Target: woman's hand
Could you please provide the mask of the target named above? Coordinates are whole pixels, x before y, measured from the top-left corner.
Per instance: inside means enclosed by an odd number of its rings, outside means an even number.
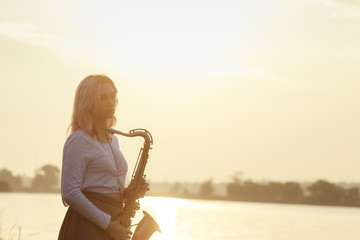
[[[113,221],[110,221],[110,223],[108,227],[105,231],[113,240],[126,240],[131,238],[132,232],[128,229],[124,227],[120,224],[120,216],[119,218]]]
[[[135,208],[132,212],[132,218],[134,218],[136,214],[136,211],[140,209],[140,204],[137,200],[135,203]]]
[[[136,198],[143,198],[145,196],[146,192],[150,190],[149,185],[143,177],[141,182],[139,190],[137,194]],[[124,189],[124,198],[127,198],[128,194],[133,191],[133,182],[131,182],[128,187]]]
[[[144,178],[143,178],[140,186],[140,190],[138,194],[138,198],[143,198],[145,196],[146,192],[150,190],[149,186],[149,182],[148,184]]]

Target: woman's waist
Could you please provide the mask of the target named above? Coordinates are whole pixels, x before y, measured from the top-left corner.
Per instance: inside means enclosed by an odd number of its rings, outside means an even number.
[[[121,190],[119,190],[119,186],[115,183],[117,182],[99,183],[94,183],[86,182],[86,181],[82,183],[81,187],[81,191],[84,192],[84,191],[89,192],[97,192],[97,193],[105,195],[110,194],[120,194],[124,187],[122,186],[120,186]]]
[[[85,196],[89,200],[94,203],[95,202],[99,201],[103,203],[103,204],[110,205],[117,208],[122,208],[123,206],[123,201],[122,194],[120,193],[101,193],[90,190],[83,190],[82,192]]]
[[[102,195],[106,196],[105,197],[113,200],[118,202],[122,202],[123,201],[122,194],[120,193],[106,193]]]

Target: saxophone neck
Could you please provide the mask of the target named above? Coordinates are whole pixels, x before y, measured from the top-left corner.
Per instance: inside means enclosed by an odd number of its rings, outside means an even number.
[[[152,136],[148,130],[140,128],[130,130],[129,133],[126,133],[112,128],[108,128],[105,130],[111,134],[117,134],[122,135],[128,137],[135,137],[140,136],[138,137],[143,137],[145,141],[145,144],[149,144],[150,147],[153,143],[153,139]]]

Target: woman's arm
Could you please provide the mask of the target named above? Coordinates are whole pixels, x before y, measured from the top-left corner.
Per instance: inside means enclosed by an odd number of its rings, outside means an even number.
[[[86,154],[88,151],[90,146],[85,137],[80,135],[81,136],[70,136],[64,147],[63,159],[62,182],[62,196],[65,202],[71,206],[76,211],[85,218],[99,226],[100,228],[105,229],[109,227],[111,216],[105,213],[99,209],[91,202],[87,199],[81,191],[81,187],[88,159]]]

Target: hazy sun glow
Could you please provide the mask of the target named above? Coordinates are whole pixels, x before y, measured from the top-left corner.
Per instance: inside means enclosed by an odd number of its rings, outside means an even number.
[[[15,174],[33,176],[36,169],[48,163],[61,168],[62,147],[65,141],[65,131],[69,123],[75,89],[82,78],[91,73],[105,73],[114,80],[119,90],[119,106],[116,113],[118,120],[115,128],[125,131],[139,127],[148,129],[155,139],[146,171],[151,181],[203,181],[213,177],[215,182],[227,182],[234,172],[243,171],[244,177],[254,179],[310,181],[320,178],[339,181],[358,181],[360,120],[359,107],[359,91],[360,33],[357,28],[360,24],[359,4],[355,1],[315,0],[191,1],[116,1],[58,0],[42,2],[1,0],[0,5],[0,38],[2,77],[4,83],[0,89],[1,124],[4,128],[0,137],[1,149],[0,169],[7,168]],[[130,165],[135,161],[139,147],[126,147],[133,140],[125,139],[120,146]],[[22,151],[17,151],[20,137]]]
[[[190,203],[187,200],[174,198],[154,197],[147,197],[141,200],[141,205],[156,221],[160,227],[161,231],[161,234],[157,233],[158,232],[154,233],[150,239],[164,240],[175,239],[177,231],[177,225],[178,209],[186,206]]]

